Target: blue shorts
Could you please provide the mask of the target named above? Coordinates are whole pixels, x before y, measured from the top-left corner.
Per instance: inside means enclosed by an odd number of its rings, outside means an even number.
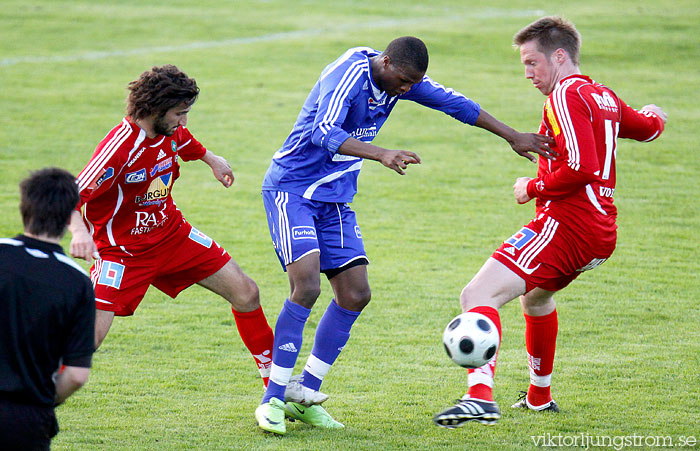
[[[307,199],[295,194],[281,191],[263,191],[263,199],[272,240],[279,260],[285,272],[286,266],[313,252],[320,252],[320,268],[322,272],[340,268],[356,263],[361,259],[367,262],[362,236],[354,213],[347,204],[316,201]]]

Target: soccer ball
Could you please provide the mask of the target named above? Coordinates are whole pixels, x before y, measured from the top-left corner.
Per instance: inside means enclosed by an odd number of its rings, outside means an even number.
[[[471,369],[478,368],[488,363],[495,355],[498,349],[499,341],[499,333],[494,323],[487,317],[479,313],[467,312],[459,315],[449,322],[443,333],[443,343],[448,356],[458,365]]]

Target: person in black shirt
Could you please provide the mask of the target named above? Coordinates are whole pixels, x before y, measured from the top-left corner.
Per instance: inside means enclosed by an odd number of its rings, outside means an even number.
[[[11,239],[0,239],[0,447],[4,450],[22,450],[49,449],[51,439],[58,431],[54,408],[87,382],[94,348],[94,327],[95,315],[93,287],[85,271],[65,255],[59,243],[66,230],[71,214],[79,200],[78,188],[72,175],[59,168],[48,168],[34,172],[20,184],[21,201],[20,206],[25,233]]]

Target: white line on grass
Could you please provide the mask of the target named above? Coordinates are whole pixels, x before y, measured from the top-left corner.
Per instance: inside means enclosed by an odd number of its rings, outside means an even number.
[[[234,38],[214,41],[204,41],[178,45],[148,47],[123,50],[101,51],[94,51],[68,55],[38,56],[26,56],[1,59],[0,66],[10,66],[25,63],[58,63],[104,59],[114,57],[161,53],[250,44],[263,42],[278,41],[301,38],[342,31],[352,31],[362,29],[426,24],[432,22],[454,22],[469,19],[489,19],[496,18],[542,16],[545,12],[541,10],[519,10],[511,11],[495,9],[488,9],[481,12],[468,15],[453,16],[438,18],[419,18],[373,21],[366,21],[359,24],[346,24],[328,28],[318,28],[268,34],[258,36]]]

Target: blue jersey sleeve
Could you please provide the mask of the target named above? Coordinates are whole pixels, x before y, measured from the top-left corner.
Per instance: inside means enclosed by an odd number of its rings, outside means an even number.
[[[341,127],[347,116],[352,100],[360,91],[363,79],[363,74],[367,71],[368,63],[366,57],[359,60],[348,59],[338,65],[334,65],[326,69],[319,79],[319,96],[318,107],[313,126],[312,143],[327,150],[334,155],[342,144],[351,135]]]
[[[480,105],[458,92],[444,86],[436,82],[427,76],[424,76],[422,81],[414,85],[407,93],[404,94],[399,98],[414,101],[420,104],[443,112],[466,124],[474,125],[480,113]]]

